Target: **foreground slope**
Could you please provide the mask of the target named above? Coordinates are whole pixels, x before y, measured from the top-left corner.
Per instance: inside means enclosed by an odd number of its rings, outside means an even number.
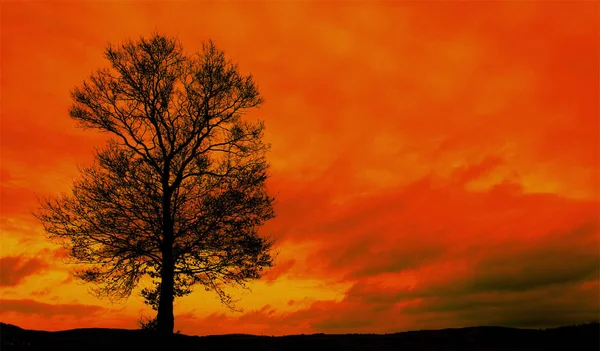
[[[355,334],[333,335],[322,334],[275,337],[239,335],[207,336],[203,337],[182,335],[177,335],[166,345],[156,336],[147,332],[136,330],[108,329],[79,329],[55,332],[27,330],[11,325],[2,323],[0,327],[1,350],[8,350],[154,350],[164,349],[173,350],[181,349],[190,350],[238,349],[249,350],[305,350],[309,349],[344,350],[536,350],[592,350],[596,351],[600,349],[600,325],[596,323],[542,330],[495,327],[475,327],[456,329],[417,331],[381,335],[375,334]]]

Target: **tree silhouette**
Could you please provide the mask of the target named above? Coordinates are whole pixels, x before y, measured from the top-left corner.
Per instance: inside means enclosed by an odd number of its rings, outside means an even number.
[[[271,241],[258,235],[257,228],[275,215],[272,208],[274,199],[267,194],[265,187],[268,165],[264,156],[268,146],[262,142],[264,127],[262,122],[251,123],[240,118],[244,112],[261,104],[262,100],[251,76],[242,76],[235,65],[211,42],[203,44],[201,53],[186,55],[177,39],[155,34],[150,37],[107,48],[105,55],[111,67],[99,70],[72,91],[73,104],[69,112],[80,127],[107,132],[111,137],[105,147],[96,151],[94,165],[80,169],[81,178],[73,182],[72,194],[42,199],[39,210],[33,213],[42,223],[50,239],[55,239],[69,249],[72,262],[84,264],[74,275],[94,285],[95,295],[118,299],[128,297],[144,275],[150,276],[155,285],[142,291],[145,302],[157,310],[157,326],[160,334],[171,335],[174,327],[173,299],[190,293],[193,285],[198,284],[217,293],[223,303],[232,309],[234,300],[223,289],[230,284],[244,286],[249,280],[259,278],[264,269],[272,266]]]

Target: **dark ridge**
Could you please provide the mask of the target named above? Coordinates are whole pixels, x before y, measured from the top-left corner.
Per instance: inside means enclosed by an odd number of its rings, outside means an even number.
[[[454,329],[412,331],[390,334],[326,334],[296,335],[275,337],[240,334],[205,336],[191,336],[176,334],[169,340],[163,340],[153,333],[139,330],[89,328],[52,332],[46,331],[26,330],[10,324],[0,323],[1,350],[101,350],[106,351],[129,350],[174,350],[179,349],[196,350],[297,350],[318,349],[341,350],[400,350],[404,351],[447,350],[583,350],[600,351],[600,323],[592,323],[547,329],[524,329],[500,327],[473,327]]]

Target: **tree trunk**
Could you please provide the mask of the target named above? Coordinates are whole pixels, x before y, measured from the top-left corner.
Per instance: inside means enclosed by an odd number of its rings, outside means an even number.
[[[169,336],[173,334],[174,326],[174,311],[173,307],[174,297],[174,267],[172,254],[172,250],[166,250],[163,254],[163,258],[161,274],[161,283],[157,318],[158,326],[158,330],[161,335]]]
[[[173,222],[171,216],[171,193],[168,186],[168,177],[163,182],[163,239],[161,247],[162,255],[161,282],[157,318],[158,330],[159,334],[166,336],[172,335],[174,330],[174,312],[173,308],[174,296],[174,264],[173,251],[174,233]],[[168,174],[168,167],[165,172]]]

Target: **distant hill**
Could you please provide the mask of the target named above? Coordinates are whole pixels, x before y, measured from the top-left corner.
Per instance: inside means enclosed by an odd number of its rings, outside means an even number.
[[[600,324],[594,323],[541,330],[498,327],[474,327],[455,329],[415,331],[390,334],[342,334],[338,335],[320,334],[273,337],[246,335],[195,336],[177,335],[166,345],[154,334],[139,330],[107,329],[78,329],[54,332],[27,330],[8,324],[0,323],[1,350],[81,350],[85,351],[98,350],[110,351],[125,350],[137,351],[156,350],[280,350],[398,350],[402,351],[449,350],[583,350],[600,351]]]

